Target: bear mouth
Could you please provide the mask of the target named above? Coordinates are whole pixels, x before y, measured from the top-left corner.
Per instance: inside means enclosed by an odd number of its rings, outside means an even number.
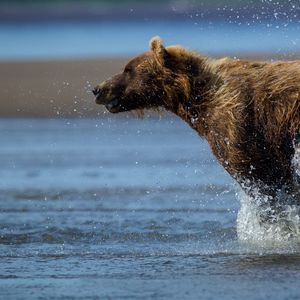
[[[110,112],[112,113],[116,113],[122,111],[121,105],[120,104],[118,100],[116,99],[113,100],[105,104],[106,109]]]
[[[116,113],[122,110],[121,107],[119,100],[115,99],[111,100],[107,102],[107,100],[103,99],[104,98],[98,96],[95,100],[96,104],[103,105],[105,106],[108,111],[112,113]]]

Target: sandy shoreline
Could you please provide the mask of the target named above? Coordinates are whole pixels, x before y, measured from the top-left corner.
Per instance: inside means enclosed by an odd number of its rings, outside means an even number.
[[[126,61],[126,59],[121,59],[77,60],[37,61],[11,62],[0,62],[0,117],[58,117],[89,116],[96,115],[103,112],[100,106],[96,106],[93,96],[89,90],[97,83],[112,75],[120,70]]]
[[[63,60],[49,61],[0,62],[0,117],[87,117],[103,115],[103,108],[95,104],[93,96],[89,90],[96,84],[116,73],[120,71],[125,64],[128,58],[103,58],[101,59]],[[256,59],[284,59],[284,57],[277,57],[274,55],[250,55]],[[293,57],[289,56],[288,59],[294,59],[299,58],[299,55]]]

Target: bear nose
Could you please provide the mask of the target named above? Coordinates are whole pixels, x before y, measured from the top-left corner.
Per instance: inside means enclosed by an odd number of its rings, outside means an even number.
[[[92,93],[95,95],[93,96],[97,96],[99,94],[100,90],[98,87],[95,87],[92,91]]]

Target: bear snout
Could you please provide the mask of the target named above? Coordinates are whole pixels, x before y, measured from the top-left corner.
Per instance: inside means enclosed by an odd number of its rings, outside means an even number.
[[[104,94],[105,90],[107,92],[108,89],[107,86],[108,81],[105,81],[101,83],[96,86],[92,91],[92,93],[96,96],[97,96],[101,93],[102,94]]]
[[[101,84],[97,86],[92,90],[92,91],[96,98],[96,103],[99,104],[106,104],[110,99],[110,90],[106,85],[102,84]]]

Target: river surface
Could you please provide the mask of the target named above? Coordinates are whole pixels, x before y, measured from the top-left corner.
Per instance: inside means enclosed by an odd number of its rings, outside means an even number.
[[[0,299],[229,299],[300,299],[300,244],[287,242],[279,246],[262,247],[260,243],[248,244],[239,241],[237,234],[237,214],[241,203],[235,193],[238,189],[230,178],[214,159],[207,144],[182,122],[176,118],[150,119],[62,119],[58,120],[36,119],[0,119]]]

